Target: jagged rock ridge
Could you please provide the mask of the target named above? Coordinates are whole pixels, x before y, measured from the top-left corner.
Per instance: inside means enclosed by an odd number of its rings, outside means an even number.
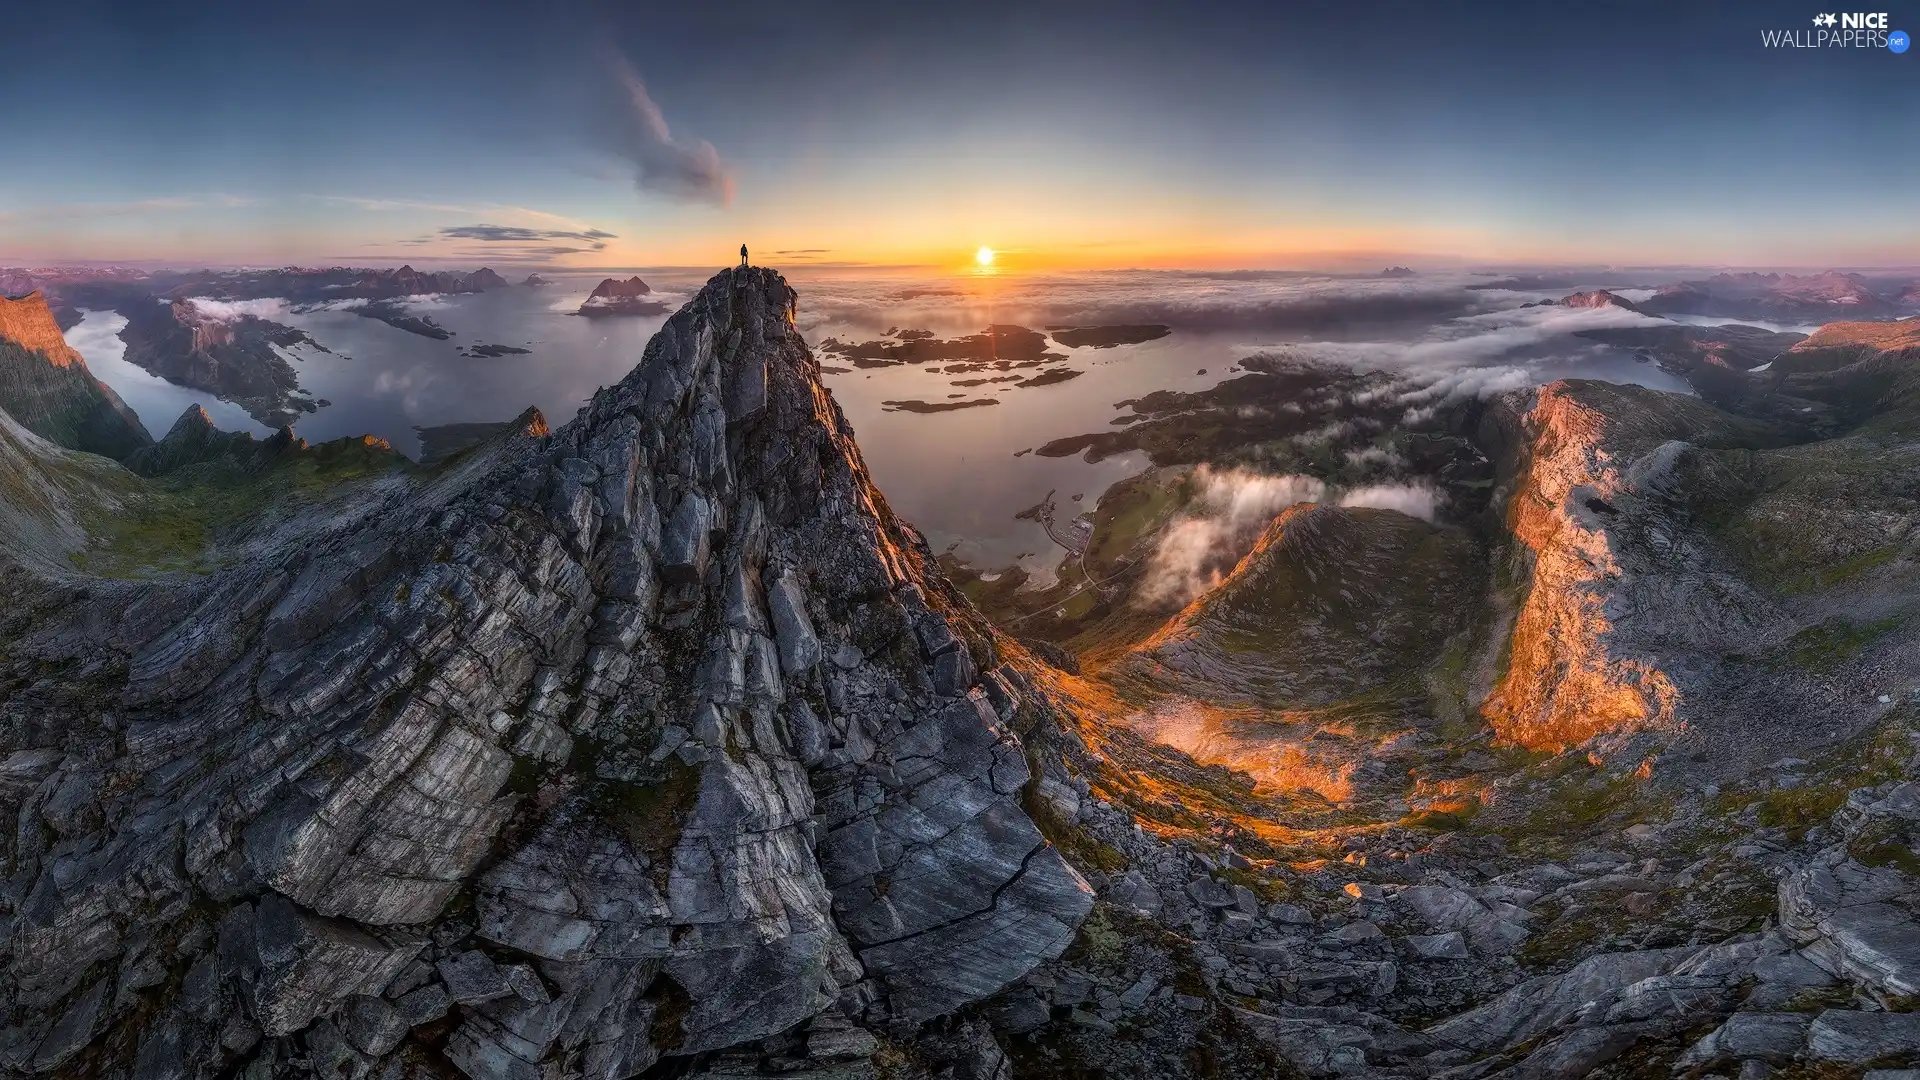
[[[918,535],[892,518],[793,324],[794,294],[774,271],[720,273],[656,335],[636,370],[550,436],[532,423],[500,435],[428,480],[383,480],[350,512],[274,525],[214,575],[117,582],[9,565],[19,598],[8,613],[0,781],[14,798],[4,855],[0,1060],[9,1071],[206,1077],[254,1067],[277,1074],[384,1075],[450,1062],[473,1077],[634,1076],[666,1055],[692,1055],[811,1025],[826,1039],[850,1020],[910,1026],[988,995],[1067,946],[1092,894],[1019,808],[1032,768],[1008,721],[1043,705],[1020,668],[999,662],[992,634],[941,577]]]

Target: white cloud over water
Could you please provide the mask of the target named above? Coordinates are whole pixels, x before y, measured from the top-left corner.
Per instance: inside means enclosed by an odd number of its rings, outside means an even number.
[[[1198,493],[1180,517],[1163,529],[1137,596],[1149,605],[1183,603],[1217,585],[1248,550],[1275,516],[1292,504],[1321,501],[1328,490],[1324,483],[1311,477],[1292,475],[1271,476],[1238,469],[1221,470],[1202,465],[1192,475]]]

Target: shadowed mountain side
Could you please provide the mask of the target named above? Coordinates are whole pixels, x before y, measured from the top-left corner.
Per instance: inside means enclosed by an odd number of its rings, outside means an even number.
[[[243,458],[251,455],[258,445],[250,432],[225,432],[218,429],[202,406],[196,404],[188,407],[159,441],[127,456],[122,462],[132,471],[148,476],[157,476],[192,465],[225,457]]]
[[[8,595],[26,595],[28,571],[58,573],[70,568],[70,558],[89,542],[82,512],[112,513],[121,508],[119,497],[135,478],[119,466],[98,456],[61,447],[28,430],[0,408],[0,547],[8,556],[0,561],[0,582],[5,582]]]
[[[27,429],[59,445],[117,459],[151,443],[151,437],[137,417],[111,388],[93,377],[80,354],[68,346],[41,292],[18,299],[0,298],[0,406]]]
[[[1803,399],[1832,414],[1842,428],[1865,425],[1878,433],[1910,437],[1920,430],[1920,319],[1891,323],[1830,323],[1779,357],[1767,374],[1767,385],[1776,393],[1794,399]]]
[[[485,441],[513,427],[518,421],[502,422],[478,422],[456,423],[414,428],[421,442],[419,457],[422,464],[436,464]]]

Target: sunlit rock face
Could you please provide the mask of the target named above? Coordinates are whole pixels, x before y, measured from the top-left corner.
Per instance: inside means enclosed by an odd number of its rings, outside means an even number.
[[[1541,388],[1534,400],[1510,403],[1530,410],[1506,421],[1516,427],[1524,458],[1507,511],[1507,526],[1524,551],[1524,594],[1513,626],[1510,665],[1483,709],[1500,735],[1529,748],[1560,749],[1605,733],[1674,726],[1677,693],[1671,679],[1650,659],[1625,650],[1614,622],[1632,606],[1640,582],[1624,562],[1608,519],[1619,516],[1618,503],[1632,494],[1622,467],[1630,462],[1629,449],[1648,449],[1638,437],[1630,447],[1622,436],[1638,435],[1584,402],[1566,383]]]
[[[536,414],[435,471],[380,479],[349,507],[265,527],[217,573],[113,582],[10,566],[17,599],[6,616],[0,783],[8,793],[0,1057],[11,1070],[213,1076],[248,1067],[343,1076],[419,1068],[437,1054],[472,1076],[633,1076],[666,1057],[729,1047],[812,1024],[913,1025],[988,996],[1066,948],[1093,895],[1019,808],[1031,767],[1010,721],[1046,703],[879,495],[794,323],[795,295],[776,272],[757,268],[720,273],[656,335],[632,373],[551,434]]]

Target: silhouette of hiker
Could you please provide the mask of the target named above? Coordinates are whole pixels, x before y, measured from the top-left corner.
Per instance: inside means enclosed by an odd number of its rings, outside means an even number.
[[[740,260],[739,269],[746,269],[749,267],[747,246],[742,243],[740,251]]]

